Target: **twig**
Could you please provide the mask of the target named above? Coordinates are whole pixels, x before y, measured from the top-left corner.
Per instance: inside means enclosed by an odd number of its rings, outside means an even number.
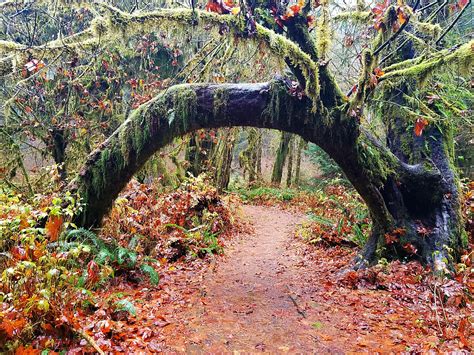
[[[392,36],[375,50],[373,54],[375,56],[377,55],[386,47],[397,38],[404,29],[408,24],[410,20],[411,16],[407,16],[406,20]],[[413,11],[417,11],[416,10],[420,2],[420,0],[417,0],[417,1],[414,7],[413,6]]]
[[[454,26],[459,20],[467,8],[471,3],[471,0],[468,0],[468,1],[464,7],[461,10],[453,21],[444,31],[436,41],[435,44],[438,45],[439,43]]]
[[[439,3],[437,2],[439,1],[432,1],[434,2],[430,3],[423,7],[415,11],[417,12],[421,12],[425,10],[430,8],[431,7]]]
[[[442,335],[443,334],[444,334],[442,327],[441,327],[439,314],[437,308],[437,294],[436,289],[437,285],[435,282],[434,287],[434,307],[436,315],[436,318],[439,329]]]
[[[101,355],[105,355],[105,353],[97,344],[92,337],[87,334],[81,330],[73,329],[74,333],[75,332],[83,338]]]
[[[306,318],[306,315],[303,310],[301,310],[297,303],[295,298],[289,293],[288,296],[295,306],[296,309],[299,314],[304,318]],[[291,292],[288,286],[286,286],[289,292]]]
[[[395,50],[388,54],[383,58],[379,61],[379,65],[380,65],[386,61],[401,49],[409,42],[410,38],[408,38],[402,42]],[[438,8],[434,13],[430,15],[426,22],[430,23],[433,18],[441,11],[448,2],[448,0],[445,0]]]

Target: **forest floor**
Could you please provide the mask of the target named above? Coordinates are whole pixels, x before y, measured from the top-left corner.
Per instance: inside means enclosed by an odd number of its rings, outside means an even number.
[[[400,278],[392,275],[386,280],[379,274],[361,275],[347,269],[355,253],[354,249],[341,247],[329,248],[311,246],[294,236],[299,224],[305,220],[304,215],[274,207],[246,205],[243,212],[252,225],[251,232],[245,232],[233,238],[222,257],[215,258],[211,263],[182,267],[161,279],[159,290],[137,289],[122,290],[135,299],[144,298],[143,305],[138,307],[136,321],[114,322],[113,343],[109,349],[119,351],[134,349],[145,351],[163,351],[167,353],[333,353],[369,351],[390,352],[438,349],[441,343],[438,330],[430,324],[436,324],[428,289],[417,287],[423,269],[416,264],[397,268]],[[106,346],[110,335],[96,341],[102,347]],[[457,339],[447,348],[456,348],[460,344]],[[122,338],[118,339],[116,335],[122,333]]]

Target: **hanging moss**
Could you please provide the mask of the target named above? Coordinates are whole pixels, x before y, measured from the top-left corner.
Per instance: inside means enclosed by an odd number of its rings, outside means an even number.
[[[189,128],[189,124],[192,119],[196,116],[197,110],[197,96],[195,91],[191,87],[184,85],[178,85],[174,87],[175,92],[172,94],[173,98],[174,108],[174,114],[177,119],[181,121],[182,133],[187,132]]]
[[[147,13],[139,13],[129,14],[106,4],[100,4],[100,6],[113,15],[110,16],[110,24],[113,28],[112,33],[121,33],[125,32],[129,36],[138,32],[150,32],[168,25],[182,25],[186,26],[195,24],[195,20],[201,25],[227,26],[234,35],[245,38],[245,34],[240,29],[241,21],[240,17],[229,15],[221,15],[214,13],[199,11],[193,12],[192,10],[186,9],[164,9]],[[306,94],[314,101],[319,100],[318,66],[311,60],[310,56],[301,50],[295,43],[280,35],[256,23],[256,32],[253,39],[262,41],[267,44],[271,52],[276,56],[287,60],[296,67],[301,70],[306,82]],[[316,110],[316,103],[314,107]]]
[[[213,100],[214,118],[222,120],[226,118],[227,114],[227,105],[229,97],[229,94],[227,90],[223,88],[218,88],[214,91]]]
[[[332,32],[331,30],[330,23],[329,4],[328,0],[321,0],[321,14],[318,20],[316,25],[317,35],[317,42],[318,54],[321,59],[325,60],[330,47],[331,41],[331,36]]]
[[[438,38],[442,30],[441,26],[438,24],[434,24],[426,22],[411,21],[411,24],[413,24],[416,30],[416,31],[429,36],[432,38]]]

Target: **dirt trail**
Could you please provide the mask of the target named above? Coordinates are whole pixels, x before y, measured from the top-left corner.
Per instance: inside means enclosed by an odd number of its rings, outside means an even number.
[[[219,263],[205,276],[201,285],[201,301],[185,314],[179,315],[184,324],[179,333],[166,340],[168,351],[194,353],[250,352],[293,353],[305,353],[341,350],[336,348],[329,349],[320,343],[314,331],[318,326],[316,319],[310,320],[305,308],[310,300],[309,292],[304,293],[300,286],[301,276],[305,271],[303,258],[291,249],[295,242],[294,235],[295,226],[305,217],[274,208],[255,206],[244,206],[245,213],[254,223],[254,233],[248,235],[233,247],[226,251],[227,258]]]

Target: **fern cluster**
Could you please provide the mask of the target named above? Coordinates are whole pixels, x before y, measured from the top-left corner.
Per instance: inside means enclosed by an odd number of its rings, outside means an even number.
[[[137,237],[132,238],[129,243],[128,248],[120,247],[115,241],[107,242],[102,239],[90,230],[81,228],[67,232],[63,240],[60,244],[61,249],[66,251],[78,245],[84,245],[90,248],[90,252],[93,256],[92,260],[102,267],[112,266],[113,271],[139,269],[148,276],[151,283],[155,285],[159,283],[159,276],[155,269],[149,264],[144,261],[157,261],[150,258],[146,258],[139,261],[137,253],[131,249],[137,244]],[[83,285],[87,278],[87,272],[85,271],[79,282]]]

